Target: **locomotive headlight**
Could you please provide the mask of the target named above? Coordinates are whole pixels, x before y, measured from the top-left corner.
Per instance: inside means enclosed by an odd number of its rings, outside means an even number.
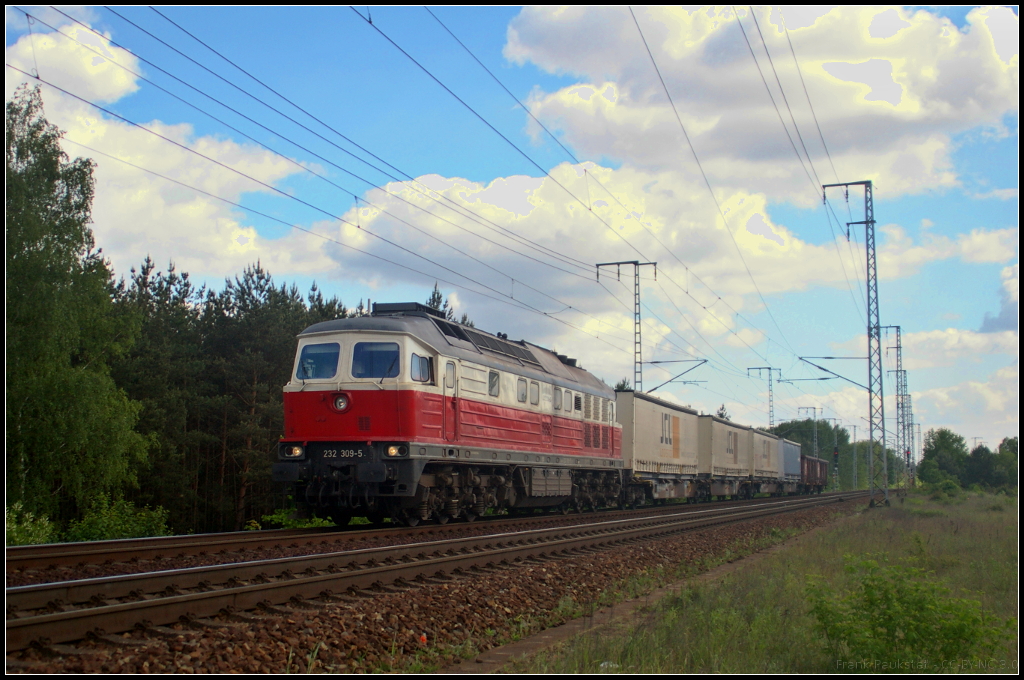
[[[388,447],[386,454],[389,457],[396,457],[405,456],[408,451],[407,447],[403,446],[393,445]]]
[[[349,398],[345,395],[337,395],[334,399],[333,404],[334,408],[339,411],[343,411],[348,408],[349,402]]]
[[[305,454],[302,446],[295,445],[293,446],[289,446],[284,448],[284,457],[289,458],[301,458]]]
[[[396,446],[389,446],[387,450],[387,456],[392,457],[398,456],[400,451],[400,447]]]

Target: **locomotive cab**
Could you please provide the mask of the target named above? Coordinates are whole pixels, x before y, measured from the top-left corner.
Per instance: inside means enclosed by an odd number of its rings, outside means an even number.
[[[372,516],[377,504],[368,499],[384,496],[412,495],[421,466],[411,459],[408,434],[418,429],[430,410],[439,411],[441,398],[435,378],[438,353],[432,347],[402,331],[342,329],[314,332],[315,326],[300,337],[290,381],[284,388],[285,436],[278,445],[278,462],[272,467],[273,480],[290,484],[297,501],[321,515],[329,515],[341,523],[349,512],[361,508]],[[436,402],[426,415],[419,404]]]

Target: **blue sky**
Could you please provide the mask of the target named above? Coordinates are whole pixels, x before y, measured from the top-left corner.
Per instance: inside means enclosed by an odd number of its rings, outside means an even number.
[[[431,8],[445,24],[573,154],[555,144],[425,9],[400,7],[358,8],[158,8],[169,18],[301,108],[282,100],[148,8],[63,9],[106,37],[98,38],[52,9],[25,6],[26,12],[101,51],[103,58],[37,22],[30,37],[23,12],[7,8],[6,61],[223,163],[219,166],[43,85],[48,117],[68,132],[66,151],[97,160],[96,238],[120,275],[149,254],[215,287],[258,259],[280,280],[319,286],[347,303],[425,299],[435,283],[481,326],[567,351],[609,383],[632,373],[631,291],[616,281],[601,289],[592,278],[594,262],[643,258],[659,261],[659,280],[644,273],[644,359],[711,358],[689,376],[704,384],[668,386],[657,394],[710,412],[723,402],[739,421],[767,423],[766,385],[745,375],[747,367],[771,364],[793,379],[820,376],[797,357],[864,353],[863,226],[852,243],[831,234],[814,180],[808,180],[783,127],[797,140],[784,95],[820,182],[874,180],[882,323],[901,325],[916,417],[924,428],[946,426],[993,444],[1018,432],[1018,18],[1007,8],[858,7],[784,10],[793,54],[778,9],[738,10],[758,62],[752,57],[731,10],[634,9],[712,189],[706,186],[630,15],[625,8]],[[866,397],[850,384],[803,381],[781,386],[776,393],[776,420],[794,418],[799,406],[817,406],[853,425],[866,410]],[[333,239],[321,239],[177,186],[77,146],[74,141]],[[156,37],[287,115],[286,119],[162,44]],[[126,65],[202,109],[188,107],[110,63]],[[381,35],[378,28],[479,114],[471,112]],[[645,367],[645,387],[669,378],[665,365]],[[835,370],[866,382],[864,364],[843,361]],[[802,77],[832,159],[827,158],[800,82]],[[7,68],[7,97],[27,77]],[[346,251],[335,242],[356,246],[402,266]],[[862,193],[851,194],[852,220],[862,219]],[[841,221],[849,220],[840,193],[829,193]],[[203,90],[273,133],[194,92]],[[758,66],[780,108],[774,110]],[[109,39],[156,65],[140,62]]]

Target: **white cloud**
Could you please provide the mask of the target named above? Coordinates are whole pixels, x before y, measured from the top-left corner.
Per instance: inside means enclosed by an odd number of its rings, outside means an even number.
[[[118,63],[136,72],[140,71],[139,62],[133,55],[119,48],[111,46],[108,39],[102,38],[80,26],[70,25],[61,28],[70,38],[55,32],[38,33],[23,36],[6,49],[7,62],[30,74],[38,67],[40,77],[83,98],[100,103],[110,103],[137,91],[138,83],[135,77],[112,62]],[[10,99],[17,85],[24,81],[24,77],[9,68],[5,70],[6,99]]]
[[[323,243],[310,236],[294,234],[273,241],[261,237],[242,213],[226,204],[112,159],[120,159],[237,203],[245,193],[268,192],[263,186],[185,150],[189,148],[271,186],[300,171],[293,164],[264,150],[217,137],[195,135],[192,125],[150,121],[141,124],[187,148],[180,148],[145,131],[108,117],[91,107],[42,84],[46,118],[65,132],[64,150],[72,157],[91,156],[96,162],[95,177],[98,188],[93,205],[93,230],[97,242],[120,276],[150,255],[163,267],[165,257],[173,258],[179,269],[212,277],[235,275],[258,258],[276,274],[329,269],[331,261],[319,251]],[[122,100],[139,89],[137,78],[113,64],[112,60],[139,71],[136,58],[78,26],[62,26],[62,30],[100,51],[105,58],[53,32],[34,35],[35,54],[43,78],[85,99],[105,103]],[[31,37],[23,36],[6,50],[7,61],[27,71],[34,66]],[[6,97],[10,99],[19,84],[35,82],[7,68],[5,80]],[[90,152],[79,144],[97,149],[112,158]]]
[[[975,229],[968,233],[962,233],[953,238],[937,235],[924,230],[916,243],[901,226],[894,224],[881,225],[878,229],[886,238],[878,247],[878,274],[881,279],[891,279],[914,275],[921,266],[930,262],[957,257],[966,262],[977,263],[1004,263],[1017,257],[1019,238],[1019,231],[1016,227],[990,230]]]
[[[950,160],[951,135],[978,126],[999,126],[1003,115],[1017,110],[1017,47],[1002,34],[1016,30],[1017,18],[1008,8],[971,11],[965,31],[929,12],[871,6],[812,10],[803,18],[790,9],[790,32],[819,121],[829,140],[831,155],[844,177],[871,177],[887,198],[960,183]],[[564,133],[566,139],[586,157],[609,157],[652,170],[677,169],[695,186],[701,182],[681,132],[627,9],[617,7],[525,8],[509,26],[505,54],[514,63],[532,62],[550,72],[576,74],[583,81],[553,93],[535,92],[530,105],[535,115]],[[810,206],[819,193],[804,174],[782,129],[730,8],[689,10],[672,7],[654,7],[634,10],[690,136],[716,189],[762,192]],[[823,181],[834,180],[814,130],[778,10],[757,9],[757,17],[807,144]],[[784,106],[750,15],[738,9],[780,107]]]
[[[902,333],[903,359],[904,368],[909,371],[930,368],[959,366],[965,364],[978,362],[987,357],[996,355],[1019,356],[1019,344],[1017,332],[1008,330],[986,333],[954,328],[940,330]],[[862,354],[867,346],[866,336],[862,335],[842,343],[833,343],[832,347],[838,351]],[[885,341],[883,345],[893,344]]]
[[[1012,331],[1019,334],[1019,262],[1005,268],[1001,272],[1002,284],[1000,288],[1001,306],[999,314],[994,317],[986,312],[981,331],[985,333],[994,332]]]
[[[1019,436],[1019,364],[1000,369],[980,380],[969,380],[950,386],[912,392],[913,404],[916,420],[921,423],[923,431],[933,428],[947,427],[967,437],[976,436],[983,437],[993,446],[1005,437]]]

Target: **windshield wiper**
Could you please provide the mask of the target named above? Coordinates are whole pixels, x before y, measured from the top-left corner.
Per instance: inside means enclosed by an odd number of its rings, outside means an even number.
[[[398,360],[398,356],[397,353],[391,364],[382,376],[378,384],[382,384],[384,379],[386,378],[395,364]]]

